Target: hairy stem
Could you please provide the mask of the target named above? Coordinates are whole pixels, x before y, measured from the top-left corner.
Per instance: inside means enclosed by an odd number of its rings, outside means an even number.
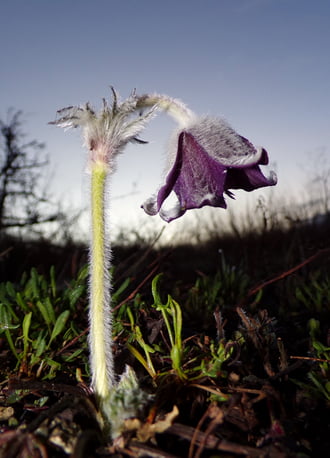
[[[110,259],[110,244],[105,223],[106,187],[108,168],[106,164],[100,161],[95,161],[91,167],[91,221],[92,231],[90,251],[90,303],[89,316],[90,324],[89,343],[90,359],[92,378],[92,386],[100,404],[108,397],[114,384],[114,379],[113,358],[111,345],[112,339],[112,334],[110,302],[110,279],[109,275]]]
[[[161,109],[166,112],[176,120],[180,125],[184,125],[190,122],[195,118],[195,114],[183,103],[179,100],[163,95],[154,94],[152,95],[144,95],[140,97],[137,104],[137,108],[141,108],[157,106]]]

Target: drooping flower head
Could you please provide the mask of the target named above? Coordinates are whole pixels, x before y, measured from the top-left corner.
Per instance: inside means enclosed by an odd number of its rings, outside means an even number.
[[[176,134],[175,139],[172,163],[165,182],[156,195],[147,200],[142,206],[149,215],[159,214],[165,221],[169,222],[181,216],[189,209],[200,208],[207,205],[226,208],[224,194],[234,197],[230,189],[241,189],[249,191],[262,187],[275,185],[277,181],[276,176],[273,172],[268,179],[264,176],[259,166],[268,164],[268,156],[266,150],[262,148],[257,149],[245,138],[235,132],[225,121],[208,117],[195,118]],[[175,206],[168,210],[163,209],[165,202],[173,191],[178,199]]]

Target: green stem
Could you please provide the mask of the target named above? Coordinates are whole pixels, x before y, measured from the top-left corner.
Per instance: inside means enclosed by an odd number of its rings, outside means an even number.
[[[105,210],[106,184],[108,172],[108,168],[106,164],[100,161],[95,161],[91,167],[91,221],[92,231],[90,253],[90,308],[89,312],[90,326],[89,340],[90,360],[92,376],[92,386],[100,404],[107,399],[114,384],[114,377],[112,348],[112,329],[110,303],[110,280],[109,276],[110,258],[110,244],[108,239],[105,221]]]

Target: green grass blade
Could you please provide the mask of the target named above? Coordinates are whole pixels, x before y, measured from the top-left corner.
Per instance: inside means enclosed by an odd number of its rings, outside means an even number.
[[[39,300],[36,303],[36,305],[42,316],[47,326],[50,327],[51,323],[52,323],[51,318],[49,315],[49,312],[46,306]]]
[[[19,361],[19,356],[17,352],[11,335],[10,330],[12,327],[10,320],[10,316],[8,312],[7,308],[4,304],[0,304],[0,322],[5,334],[10,348],[16,359]]]
[[[29,306],[26,303],[23,298],[21,293],[17,291],[15,299],[17,304],[18,304],[23,312],[27,312],[27,314],[30,310]]]
[[[16,295],[16,292],[12,283],[10,282],[6,282],[6,289],[7,293],[11,298],[15,299]]]
[[[23,360],[25,360],[26,359],[29,347],[29,340],[30,342],[29,335],[29,331],[31,323],[32,313],[33,312],[30,312],[24,316],[22,327],[23,335]]]
[[[31,271],[31,275],[30,284],[32,291],[33,297],[35,298],[39,298],[40,294],[39,286],[38,283],[39,277],[36,269],[32,267]]]
[[[47,348],[49,348],[53,340],[62,332],[64,328],[68,318],[70,314],[70,312],[69,310],[65,310],[60,314],[55,323]]]
[[[47,312],[48,315],[51,323],[54,324],[56,320],[55,311],[53,307],[52,303],[49,297],[47,297],[44,302]]]
[[[51,266],[50,271],[50,283],[51,293],[53,298],[56,298],[57,292],[56,282],[55,275],[55,267],[53,266]]]
[[[69,292],[69,295],[70,307],[73,307],[77,302],[80,297],[81,297],[85,290],[85,285],[77,285],[76,287]]]
[[[117,302],[118,297],[126,290],[130,283],[130,278],[127,278],[120,286],[115,292],[113,292],[112,296],[112,300],[113,302]]]

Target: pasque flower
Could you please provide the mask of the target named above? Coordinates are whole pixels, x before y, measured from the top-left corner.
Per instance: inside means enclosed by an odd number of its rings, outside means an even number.
[[[91,231],[90,244],[90,292],[89,315],[90,326],[89,339],[90,361],[92,378],[91,383],[101,411],[105,430],[109,427],[113,438],[121,433],[126,418],[133,416],[138,409],[148,397],[139,387],[133,370],[127,368],[118,381],[115,372],[112,349],[112,323],[109,268],[110,264],[110,242],[107,213],[109,197],[108,188],[108,180],[115,168],[115,159],[128,142],[142,142],[136,137],[159,108],[164,110],[178,121],[180,130],[175,137],[170,170],[164,186],[159,190],[158,194],[145,203],[144,210],[152,216],[158,212],[167,222],[182,215],[187,209],[198,208],[208,205],[227,207],[223,196],[224,192],[232,197],[230,189],[241,188],[249,191],[256,188],[275,184],[276,180],[274,175],[267,179],[258,167],[269,162],[265,149],[256,150],[248,140],[239,135],[224,122],[207,117],[200,119],[179,101],[166,96],[154,94],[138,96],[134,93],[127,99],[120,103],[113,89],[113,100],[110,106],[104,101],[102,110],[97,114],[89,104],[81,107],[68,107],[58,111],[58,119],[51,123],[64,128],[81,127],[88,152],[88,167],[91,177],[90,193],[91,197],[90,210]],[[168,212],[163,209],[163,204],[172,191],[177,195],[178,204]]]
[[[271,173],[270,177],[264,176],[259,166],[268,164],[268,156],[266,150],[262,148],[257,149],[245,138],[234,131],[225,121],[208,117],[191,119],[174,137],[171,154],[172,162],[164,184],[159,190],[157,194],[146,201],[142,206],[146,212],[151,215],[159,214],[164,220],[168,222],[181,216],[189,209],[200,208],[207,205],[226,208],[225,194],[233,198],[234,196],[230,189],[241,189],[249,191],[262,187],[275,185],[277,180],[275,174]],[[167,199],[173,191],[176,195],[177,201],[176,205],[168,210],[164,208]]]
[[[133,416],[148,397],[139,387],[134,372],[128,367],[118,380],[115,374],[112,347],[112,322],[110,289],[111,291],[111,280],[109,275],[111,248],[107,213],[109,202],[109,178],[115,170],[116,158],[129,142],[143,142],[136,137],[159,108],[174,116],[180,126],[194,118],[193,113],[180,102],[167,96],[157,95],[146,95],[138,96],[134,93],[123,102],[119,102],[116,92],[112,89],[113,99],[110,105],[104,100],[102,109],[97,113],[88,103],[83,106],[71,106],[57,111],[58,117],[52,124],[66,128],[81,128],[85,145],[89,151],[87,168],[91,177],[90,194],[91,198],[90,207],[91,234],[90,241],[90,286],[89,316],[90,328],[88,340],[89,345],[92,386],[100,408],[104,422],[104,430],[110,429],[112,437],[116,437],[120,432],[126,418]]]

